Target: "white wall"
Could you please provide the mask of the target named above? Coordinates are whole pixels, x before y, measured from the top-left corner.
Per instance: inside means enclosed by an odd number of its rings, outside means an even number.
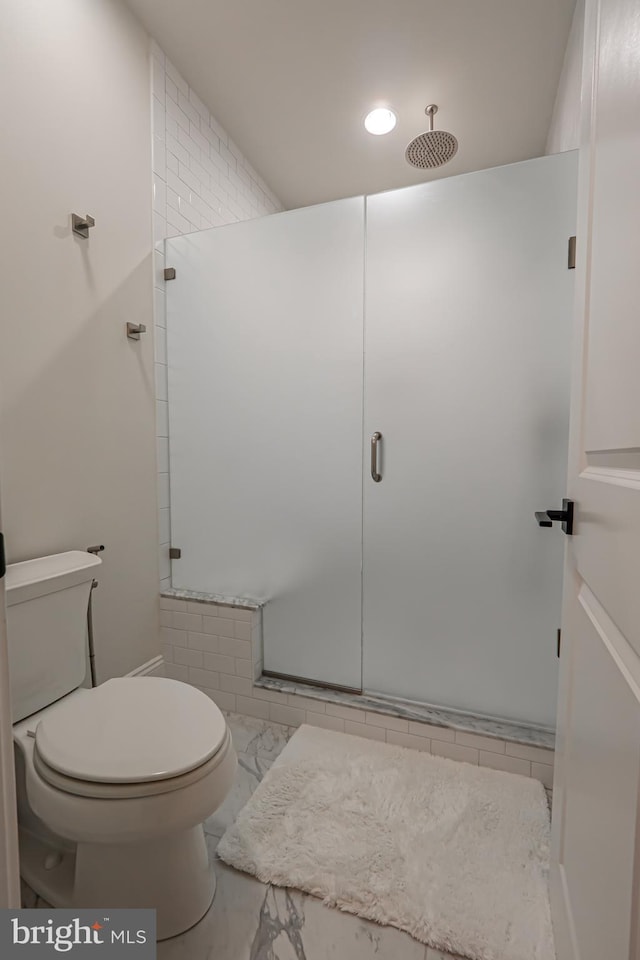
[[[160,539],[160,573],[162,589],[170,587],[170,529],[166,325],[165,315],[164,238],[269,214],[282,209],[280,202],[159,47],[153,41],[151,45],[152,92],[155,268],[155,320]]]
[[[106,545],[94,610],[99,680],[125,672],[158,654],[156,473],[154,419],[149,71],[148,38],[120,0],[4,0],[0,55],[3,202],[0,228],[2,311],[0,318],[0,460],[4,525],[10,562],[101,542]],[[87,242],[70,233],[70,212],[93,215],[97,221]],[[126,320],[147,323],[150,333],[137,343],[125,339]]]
[[[584,27],[584,0],[577,0],[569,36],[546,146],[546,155],[578,149],[580,140],[581,103],[581,86]]]

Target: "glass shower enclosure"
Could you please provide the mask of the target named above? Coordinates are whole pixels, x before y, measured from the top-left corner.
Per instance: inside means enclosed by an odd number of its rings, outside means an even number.
[[[567,266],[567,241],[575,231],[577,156],[569,153],[435,181],[370,197],[351,198],[167,240],[167,259],[178,275],[167,287],[172,540],[182,548],[182,559],[173,562],[173,586],[263,601],[264,672],[546,725],[554,723],[556,672],[555,637],[560,621],[563,534],[537,528],[533,511],[559,505],[565,490],[572,282]]]
[[[181,545],[182,559],[172,564],[173,585],[247,599],[267,600],[263,620],[268,669],[354,688],[361,687],[362,417],[362,336],[364,199],[357,198],[243,222],[167,241],[167,262],[176,267],[176,280],[166,286],[170,392],[170,446],[172,541]]]

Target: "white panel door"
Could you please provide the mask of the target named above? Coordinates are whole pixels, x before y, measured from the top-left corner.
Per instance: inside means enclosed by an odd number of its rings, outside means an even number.
[[[354,688],[361,687],[362,393],[364,198],[353,198],[218,228],[167,241],[167,262],[178,274],[167,286],[172,541],[183,553],[172,565],[173,586],[264,601],[264,670]]]
[[[567,548],[553,813],[552,905],[558,960],[636,960],[640,955],[639,923],[640,871],[640,595],[638,580],[640,568],[640,273],[637,262],[640,249],[640,7],[636,0],[587,0],[583,84],[583,124],[580,153],[576,326],[568,491],[576,504],[577,526]]]
[[[569,405],[570,338],[573,272],[567,269],[567,238],[575,233],[577,155],[570,153],[449,178],[367,198],[365,439],[380,431],[380,483],[365,474],[364,581],[364,688],[518,720],[554,724],[557,692],[556,632],[560,624],[563,537],[537,528],[533,511],[559,505],[565,492]]]

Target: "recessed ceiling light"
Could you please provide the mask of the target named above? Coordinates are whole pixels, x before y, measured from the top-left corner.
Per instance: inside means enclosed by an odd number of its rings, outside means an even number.
[[[395,113],[391,110],[387,108],[376,108],[368,113],[364,121],[365,128],[370,133],[376,135],[381,135],[389,133],[395,127],[397,119]]]

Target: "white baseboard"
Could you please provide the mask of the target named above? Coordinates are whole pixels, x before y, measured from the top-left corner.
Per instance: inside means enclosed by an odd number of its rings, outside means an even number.
[[[151,676],[165,677],[164,660],[163,655],[159,655],[143,664],[126,674],[128,677]]]

